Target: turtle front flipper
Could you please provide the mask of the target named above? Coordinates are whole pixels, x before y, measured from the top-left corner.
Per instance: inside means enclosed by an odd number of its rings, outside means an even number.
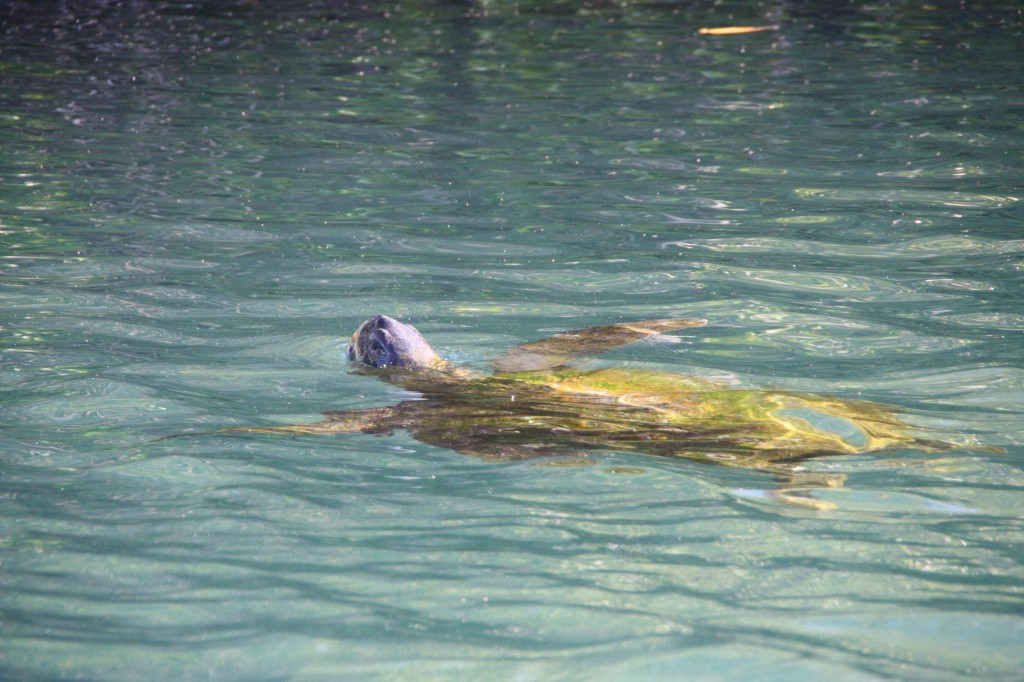
[[[393,423],[397,406],[377,408],[324,412],[325,419],[316,423],[268,427],[254,426],[233,427],[209,431],[174,434],[155,439],[149,442],[156,442],[184,436],[203,435],[213,435],[229,433],[267,433],[291,435],[325,435],[343,433],[358,433],[385,434],[402,425]]]
[[[498,372],[517,372],[546,370],[560,366],[577,357],[599,354],[652,335],[683,328],[704,326],[708,321],[701,319],[657,319],[592,327],[580,330],[563,332],[545,339],[520,345],[494,360],[491,366]]]
[[[239,432],[287,434],[292,435],[324,435],[344,433],[359,433],[382,434],[390,433],[397,425],[392,423],[395,412],[395,406],[365,409],[324,412],[325,419],[320,422],[273,427],[238,427],[221,430],[217,433]]]

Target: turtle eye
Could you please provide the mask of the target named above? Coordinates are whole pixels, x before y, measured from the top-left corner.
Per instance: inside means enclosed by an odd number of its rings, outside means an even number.
[[[376,339],[369,342],[367,351],[370,360],[370,364],[376,367],[382,367],[387,365],[390,354],[386,346],[380,341]]]

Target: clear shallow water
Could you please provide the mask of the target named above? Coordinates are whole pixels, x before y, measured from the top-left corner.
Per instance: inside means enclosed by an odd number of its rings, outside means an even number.
[[[1024,527],[1022,142],[1021,15],[1012,2],[978,11],[846,4],[825,17],[802,4],[448,5],[141,5],[76,9],[27,3],[4,9],[0,50],[0,266],[3,280],[0,669],[5,679],[751,679],[1016,679],[1024,661]],[[382,406],[403,398],[401,390],[347,371],[344,340],[365,316],[380,311],[412,320],[447,357],[477,368],[507,347],[567,328],[657,316],[707,317],[710,326],[616,351],[596,361],[887,402],[902,408],[909,422],[975,448],[936,454],[907,449],[812,461],[808,470],[846,475],[845,487],[817,493],[839,509],[818,513],[770,500],[771,478],[757,472],[612,452],[580,468],[488,463],[416,442],[406,434],[292,438],[239,434],[146,441],[191,430],[314,421],[321,410]],[[698,27],[778,23],[779,30],[735,36],[698,35]]]

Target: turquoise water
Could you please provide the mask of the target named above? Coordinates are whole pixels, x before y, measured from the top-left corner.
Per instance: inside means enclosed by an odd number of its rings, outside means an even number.
[[[1018,680],[1024,663],[1024,79],[1024,19],[1016,2],[999,1],[971,11],[949,3],[839,3],[826,15],[809,3],[217,3],[13,3],[0,10],[0,387],[0,676],[12,680],[681,680]],[[406,433],[284,437],[265,433],[158,437],[227,427],[315,422],[320,411],[377,407],[409,397],[399,389],[347,369],[346,337],[374,312],[414,322],[445,357],[479,370],[508,347],[569,328],[657,317],[705,317],[711,324],[628,346],[589,363],[682,372],[743,386],[793,389],[894,404],[922,433],[963,444],[946,453],[902,449],[807,461],[807,471],[846,477],[844,486],[815,493],[836,510],[801,509],[772,498],[772,477],[756,471],[610,451],[577,468],[488,462],[417,442]],[[753,34],[707,35],[700,27],[776,26]]]

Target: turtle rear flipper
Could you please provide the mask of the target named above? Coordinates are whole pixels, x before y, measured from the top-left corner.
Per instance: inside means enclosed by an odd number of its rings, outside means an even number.
[[[492,366],[496,372],[513,372],[538,371],[556,368],[577,357],[599,354],[655,334],[683,328],[704,326],[708,321],[701,319],[657,319],[592,327],[580,330],[563,332],[541,340],[520,345],[492,361]]]

